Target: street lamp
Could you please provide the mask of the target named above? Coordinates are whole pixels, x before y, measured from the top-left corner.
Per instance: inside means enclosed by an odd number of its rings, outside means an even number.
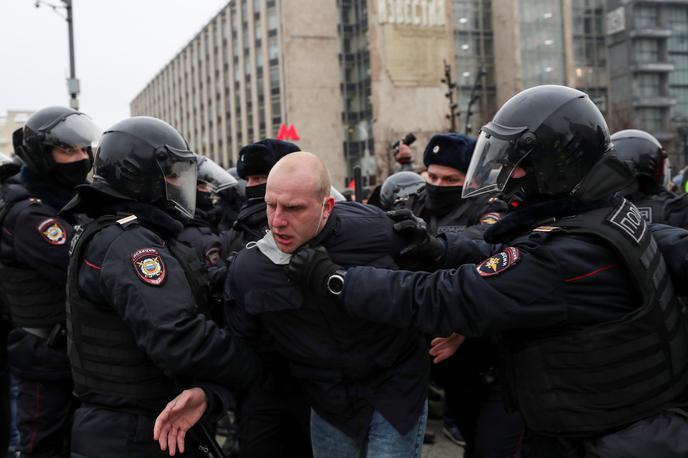
[[[38,8],[42,5],[48,6],[59,15],[66,20],[68,28],[69,49],[70,67],[70,75],[67,81],[67,86],[70,97],[70,107],[78,111],[78,95],[80,91],[79,81],[76,77],[74,51],[73,22],[73,13],[72,0],[61,0],[64,5],[55,4],[42,0],[35,0],[35,7]],[[64,15],[60,13],[60,10],[64,10],[66,14]]]

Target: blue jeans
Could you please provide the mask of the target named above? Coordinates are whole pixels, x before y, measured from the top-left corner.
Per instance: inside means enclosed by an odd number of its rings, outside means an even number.
[[[356,441],[323,419],[312,409],[311,414],[311,439],[314,458],[421,458],[423,439],[427,421],[427,403],[426,401],[423,411],[415,425],[405,434],[399,433],[378,411],[374,410],[370,424],[367,439],[362,443]]]

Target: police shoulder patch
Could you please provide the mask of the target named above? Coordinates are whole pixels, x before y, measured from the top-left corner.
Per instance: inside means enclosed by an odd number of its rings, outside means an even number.
[[[486,259],[476,266],[476,269],[480,276],[488,277],[496,275],[506,270],[519,262],[521,258],[519,249],[515,247],[506,247],[504,250]]]
[[[53,218],[48,218],[40,223],[37,229],[40,235],[51,245],[64,245],[67,240],[67,232],[57,220]]]
[[[156,286],[162,285],[166,278],[166,271],[162,256],[161,256],[155,248],[143,248],[132,253],[131,258],[134,269],[138,277],[144,282]]]

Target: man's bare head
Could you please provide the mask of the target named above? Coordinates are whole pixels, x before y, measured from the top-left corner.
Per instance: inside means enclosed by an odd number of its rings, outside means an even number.
[[[330,195],[330,180],[329,173],[323,162],[314,154],[306,152],[295,152],[284,157],[271,169],[267,182],[266,197],[268,222],[274,238],[281,251],[291,253],[316,236],[324,226],[334,206],[334,200]]]

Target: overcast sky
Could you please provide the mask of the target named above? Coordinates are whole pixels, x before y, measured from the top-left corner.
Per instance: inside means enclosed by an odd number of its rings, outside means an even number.
[[[76,65],[76,76],[81,80],[80,109],[90,115],[104,129],[129,115],[129,103],[134,97],[229,0],[73,0]],[[0,116],[4,116],[8,109],[34,110],[47,106],[70,104],[65,80],[69,74],[69,59],[66,21],[45,4],[36,9],[34,0],[0,0]],[[51,4],[62,5],[61,0],[50,0]]]

